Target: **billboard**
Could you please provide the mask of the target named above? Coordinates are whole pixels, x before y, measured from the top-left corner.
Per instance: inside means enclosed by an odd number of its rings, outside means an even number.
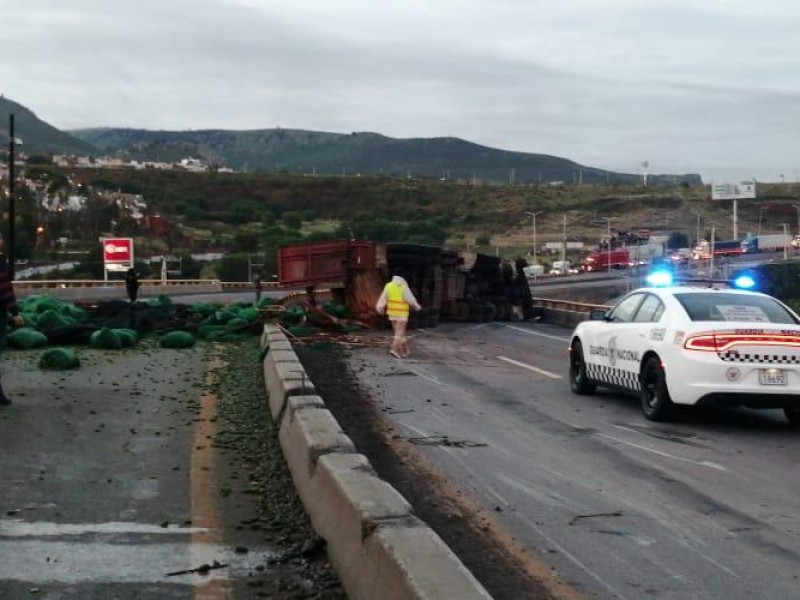
[[[754,181],[744,181],[737,183],[732,183],[712,184],[712,200],[756,199],[756,182]]]

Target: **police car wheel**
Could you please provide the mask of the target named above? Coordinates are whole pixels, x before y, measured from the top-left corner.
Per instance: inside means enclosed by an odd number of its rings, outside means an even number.
[[[577,394],[585,395],[594,393],[596,389],[596,385],[587,377],[582,345],[579,341],[575,341],[570,352],[570,370],[569,375],[571,390]]]
[[[792,427],[800,427],[800,409],[787,407],[788,408],[784,408],[784,412],[787,419]]]
[[[671,415],[674,406],[668,392],[664,371],[659,358],[653,356],[647,360],[640,374],[641,389],[641,407],[646,418],[653,421],[660,421],[667,420]]]

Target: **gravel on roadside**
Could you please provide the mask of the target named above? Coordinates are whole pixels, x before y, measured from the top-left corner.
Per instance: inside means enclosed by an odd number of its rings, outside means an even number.
[[[275,555],[268,560],[263,572],[264,587],[255,591],[255,596],[283,600],[338,600],[347,598],[327,556],[324,541],[315,534],[294,487],[278,441],[278,430],[267,409],[265,388],[257,341],[249,340],[245,342],[220,345],[222,364],[211,390],[218,396],[218,428],[213,443],[229,460],[229,469],[238,475],[220,490],[223,495],[238,494],[256,495],[258,508],[255,516],[241,523],[239,527],[256,528],[265,536],[265,542],[276,549]]]

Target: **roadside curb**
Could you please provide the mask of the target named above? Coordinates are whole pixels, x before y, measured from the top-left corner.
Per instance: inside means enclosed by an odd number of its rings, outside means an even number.
[[[287,349],[288,339],[278,327],[266,324],[260,343],[266,354],[263,367],[270,413],[279,426],[279,442],[299,495],[317,533],[327,542],[329,555],[350,600],[450,600],[492,600],[490,595],[437,534],[413,514],[412,507],[396,489],[378,477],[368,459],[358,452],[322,399],[315,394],[314,387],[294,351]]]

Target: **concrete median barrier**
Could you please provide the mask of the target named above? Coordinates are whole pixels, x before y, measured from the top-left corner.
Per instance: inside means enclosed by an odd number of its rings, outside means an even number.
[[[311,496],[311,482],[317,468],[318,460],[324,455],[337,452],[355,453],[354,443],[344,433],[336,420],[318,396],[296,396],[288,399],[285,412],[279,432],[279,441],[299,495],[310,500]]]
[[[294,351],[284,349],[285,335],[276,327],[267,324],[262,340],[271,346],[263,364],[270,412],[279,426],[279,441],[299,495],[315,529],[327,542],[329,556],[351,600],[491,600],[491,597],[435,532],[414,516],[410,504],[395,488],[379,478],[366,457],[358,453],[352,442],[326,407],[323,399],[308,391],[314,389]]]
[[[380,598],[384,600],[430,599],[491,600],[491,597],[441,538],[420,520],[416,524],[401,526],[384,525],[379,527],[364,542],[358,575],[354,582],[355,589],[350,596],[360,598]]]
[[[284,409],[287,398],[294,396],[313,394],[314,388],[305,370],[293,350],[271,350],[267,353],[263,366],[271,415],[276,422],[280,422],[280,417]]]

